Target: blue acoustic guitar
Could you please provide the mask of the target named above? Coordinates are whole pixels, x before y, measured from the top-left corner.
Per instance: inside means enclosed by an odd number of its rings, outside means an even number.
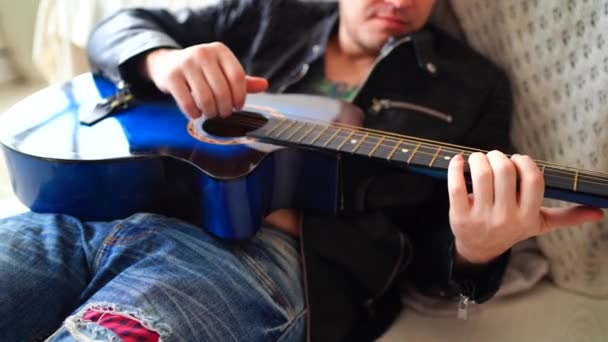
[[[221,238],[244,239],[254,234],[266,214],[278,208],[310,208],[336,212],[340,204],[339,181],[340,155],[347,154],[381,160],[435,177],[445,177],[449,160],[456,154],[470,154],[473,149],[384,132],[361,128],[363,113],[354,106],[327,98],[303,95],[250,95],[243,110],[224,120],[187,120],[172,101],[142,102],[109,116],[94,116],[102,108],[114,109],[128,102],[130,94],[121,94],[114,85],[101,77],[85,74],[69,82],[47,88],[21,101],[4,114],[0,125],[0,138],[16,195],[30,209],[37,212],[70,214],[85,220],[108,220],[122,218],[136,212],[156,212],[178,217],[200,225]],[[608,207],[608,175],[539,162],[545,176],[547,197],[601,207]]]

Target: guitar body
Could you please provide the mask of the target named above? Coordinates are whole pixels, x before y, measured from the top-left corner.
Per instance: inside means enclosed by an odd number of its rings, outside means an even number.
[[[314,152],[306,149],[292,149],[264,143],[218,126],[218,122],[199,120],[190,123],[171,100],[142,103],[111,116],[91,126],[81,125],[79,119],[90,112],[100,100],[117,92],[114,85],[102,78],[86,73],[67,83],[47,88],[23,100],[5,113],[0,124],[0,138],[11,177],[14,192],[23,203],[35,212],[69,214],[84,220],[110,220],[122,218],[137,212],[154,212],[178,217],[203,227],[224,239],[246,239],[255,233],[265,215],[279,208],[310,208],[331,211],[337,210],[339,197],[339,160],[335,154]],[[339,120],[353,124],[361,123],[362,113],[338,101],[306,96],[260,94],[248,97],[244,110],[255,114],[258,121],[267,117],[282,115],[329,123]]]

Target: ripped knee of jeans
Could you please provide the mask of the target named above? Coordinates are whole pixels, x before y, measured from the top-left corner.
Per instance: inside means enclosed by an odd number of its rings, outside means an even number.
[[[134,341],[161,342],[167,337],[170,331],[169,327],[150,318],[138,310],[131,310],[122,308],[118,305],[106,303],[94,303],[86,306],[77,313],[67,318],[64,323],[65,328],[73,338],[79,341],[104,341],[129,342]]]

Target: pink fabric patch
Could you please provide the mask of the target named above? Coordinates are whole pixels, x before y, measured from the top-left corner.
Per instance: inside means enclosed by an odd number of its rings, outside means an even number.
[[[90,309],[83,315],[83,319],[93,322],[110,330],[116,334],[123,342],[158,342],[159,338],[159,334],[144,327],[140,322],[135,319],[116,314],[106,311],[101,311]]]

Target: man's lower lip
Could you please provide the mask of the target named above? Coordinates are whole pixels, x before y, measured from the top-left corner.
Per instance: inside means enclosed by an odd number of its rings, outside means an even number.
[[[380,17],[375,19],[380,22],[384,25],[391,28],[405,28],[407,25],[407,23],[397,20],[387,18],[382,18]]]

